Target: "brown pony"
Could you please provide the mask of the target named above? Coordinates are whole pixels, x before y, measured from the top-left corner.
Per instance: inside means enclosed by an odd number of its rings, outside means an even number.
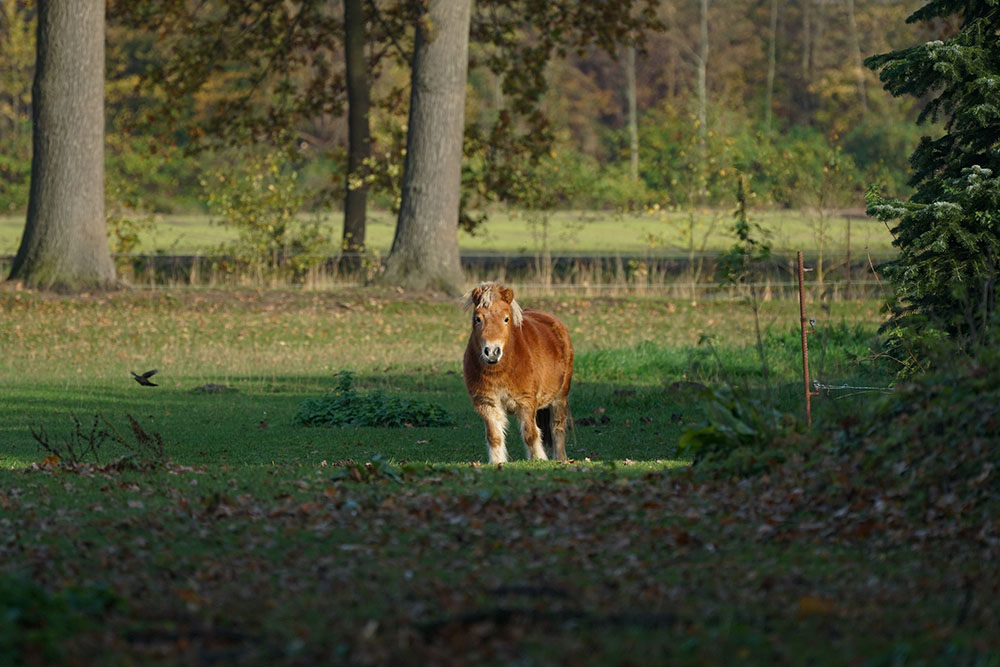
[[[496,282],[484,282],[466,294],[466,309],[472,309],[472,329],[464,357],[463,370],[466,386],[474,407],[485,423],[490,464],[508,462],[505,433],[509,413],[517,416],[529,459],[547,459],[540,424],[545,431],[544,442],[552,444],[553,458],[566,459],[565,442],[569,394],[573,364],[573,350],[567,327],[552,315],[534,310],[523,310],[514,298],[512,290]]]

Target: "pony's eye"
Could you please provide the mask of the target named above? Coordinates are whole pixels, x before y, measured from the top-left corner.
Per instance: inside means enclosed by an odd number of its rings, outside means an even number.
[[[479,324],[481,323],[481,319],[479,316],[475,316],[474,319],[474,323],[478,325]]]
[[[509,316],[505,316],[504,321],[505,323],[509,322]]]

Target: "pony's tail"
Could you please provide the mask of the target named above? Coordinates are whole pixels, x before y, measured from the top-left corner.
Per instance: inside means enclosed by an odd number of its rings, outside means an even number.
[[[566,408],[566,417],[569,424],[573,439],[573,446],[574,450],[578,448],[576,428],[569,403],[567,399]]]
[[[541,433],[543,447],[550,450],[554,441],[554,436],[552,428],[552,420],[551,409],[548,407],[536,410],[536,425]]]

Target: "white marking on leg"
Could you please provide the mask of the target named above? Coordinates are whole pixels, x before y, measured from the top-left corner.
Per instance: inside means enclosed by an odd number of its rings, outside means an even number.
[[[527,457],[530,460],[548,460],[542,441],[542,435],[535,422],[535,411],[521,410],[519,416],[522,438],[526,447]]]
[[[486,430],[488,455],[490,464],[506,463],[509,459],[505,439],[505,434],[507,426],[507,415],[500,407],[493,405],[481,405],[476,407],[484,421]]]

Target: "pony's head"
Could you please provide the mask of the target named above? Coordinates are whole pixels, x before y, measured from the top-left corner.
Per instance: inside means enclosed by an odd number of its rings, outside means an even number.
[[[466,294],[466,310],[472,310],[472,335],[469,344],[475,344],[481,355],[484,362],[491,365],[497,364],[500,360],[513,328],[518,328],[522,325],[523,315],[521,306],[514,300],[513,291],[501,284],[494,282],[484,282]]]

